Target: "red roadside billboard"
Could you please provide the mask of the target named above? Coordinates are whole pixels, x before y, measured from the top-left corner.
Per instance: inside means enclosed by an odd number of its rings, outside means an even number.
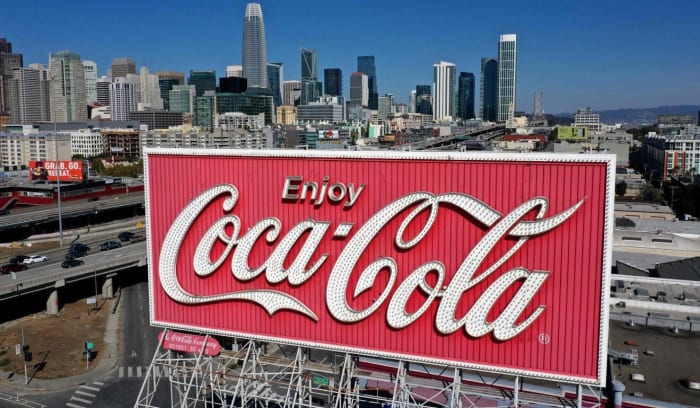
[[[60,177],[60,181],[71,182],[82,182],[84,177],[82,161],[63,161],[41,160],[39,161],[29,161],[29,171],[30,181],[37,180],[57,181]]]
[[[533,154],[275,151],[147,149],[145,159],[151,323],[156,326],[233,336],[377,356],[583,384],[604,385],[605,379],[615,156]]]

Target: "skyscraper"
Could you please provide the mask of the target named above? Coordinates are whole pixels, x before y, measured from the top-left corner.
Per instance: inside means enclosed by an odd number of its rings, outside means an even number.
[[[240,65],[230,65],[226,67],[226,77],[244,77],[243,72],[243,67]]]
[[[301,98],[300,105],[306,105],[310,102],[318,100],[322,93],[322,85],[318,80],[317,57],[316,49],[309,49],[301,48]]]
[[[160,89],[160,95],[163,101],[163,109],[170,111],[169,96],[169,91],[176,85],[184,85],[184,74],[180,72],[166,71],[159,71],[154,74],[158,76],[159,87]]]
[[[283,81],[283,104],[291,106],[298,106],[301,93],[301,81],[295,80],[290,80],[286,81]]]
[[[498,99],[497,95],[498,89],[498,62],[494,57],[481,58],[480,96],[480,118],[485,121],[496,122],[498,118]]]
[[[136,86],[131,81],[124,77],[115,77],[110,86],[110,105],[111,119],[116,121],[121,120],[129,120],[129,113],[137,111],[137,99],[135,91]]]
[[[86,61],[82,61],[85,79],[86,94],[86,98],[87,102],[93,102],[97,101],[97,96],[96,83],[98,75],[97,64],[93,61],[84,60]]]
[[[105,76],[102,76],[96,80],[96,101],[104,106],[109,106],[110,102],[110,83],[111,83],[110,79]]]
[[[264,88],[268,87],[266,49],[265,33],[263,17],[260,4],[256,3],[248,3],[246,7],[243,28],[243,75],[247,80],[248,87],[260,87]]]
[[[12,80],[14,68],[23,67],[23,54],[12,53],[12,43],[7,41],[5,38],[0,38],[0,113],[4,113],[10,111],[9,100],[9,82]]]
[[[392,106],[394,102],[393,94],[386,94],[383,96],[378,97],[378,113],[377,115],[379,119],[386,120],[392,112]]]
[[[377,82],[376,75],[375,56],[357,56],[357,71],[366,74],[368,78],[369,96],[368,108],[374,110],[378,109],[378,101]]]
[[[455,117],[456,111],[456,65],[450,62],[440,61],[434,65],[434,80],[433,119],[437,121],[450,120]]]
[[[365,73],[361,72],[355,72],[351,75],[350,82],[350,107],[367,107],[369,100],[369,94],[368,77]]]
[[[416,112],[421,114],[428,115],[433,115],[433,102],[431,89],[431,85],[416,85]]]
[[[475,77],[473,73],[467,72],[460,72],[458,80],[458,91],[457,114],[458,117],[464,120],[472,119],[475,117],[474,106]]]
[[[188,85],[195,85],[196,96],[200,96],[204,95],[204,92],[209,90],[214,91],[216,90],[216,70],[190,70],[190,75],[188,79]],[[248,85],[250,88],[250,81]]]
[[[159,81],[159,77],[154,74],[150,74],[148,67],[140,67],[140,98],[139,102],[141,105],[138,110],[144,110],[145,108],[149,108],[159,110],[163,110],[163,103]]]
[[[324,70],[324,81],[325,95],[334,96],[342,96],[342,73],[341,69],[337,68],[329,68]]]
[[[416,113],[417,98],[417,94],[416,90],[411,90],[409,97],[408,112],[409,113]]]
[[[272,94],[275,108],[282,104],[282,97],[281,93],[282,89],[283,73],[283,63],[271,63],[267,64],[267,70],[268,86]]]
[[[49,75],[50,85],[50,96],[51,116],[52,120],[59,122],[82,121],[87,120],[87,105],[84,72],[82,63],[78,54],[70,51],[61,51],[52,55],[50,61]]]
[[[517,38],[516,34],[507,34],[500,36],[498,47],[498,122],[506,122],[512,120],[515,109],[516,97],[516,81],[517,59]]]
[[[119,77],[125,77],[129,74],[136,74],[136,65],[133,59],[129,58],[123,57],[121,58],[115,58],[112,63],[111,68],[111,78],[113,79]]]
[[[13,69],[13,78],[8,82],[9,106],[11,114],[11,119],[13,123],[22,124],[50,120],[48,71],[44,68],[25,68],[19,67]]]

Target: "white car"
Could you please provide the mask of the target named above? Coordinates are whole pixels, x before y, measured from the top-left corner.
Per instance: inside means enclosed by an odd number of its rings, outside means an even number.
[[[47,257],[42,255],[33,255],[23,260],[24,265],[25,264],[30,264],[42,262],[47,260]]]

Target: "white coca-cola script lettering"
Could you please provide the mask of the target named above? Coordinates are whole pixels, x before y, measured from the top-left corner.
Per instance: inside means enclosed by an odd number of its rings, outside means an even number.
[[[546,305],[539,305],[517,325],[516,322],[549,276],[550,271],[532,271],[520,266],[509,270],[493,281],[464,316],[454,316],[458,303],[464,293],[491,275],[521,248],[529,238],[552,230],[572,216],[584,202],[585,197],[565,211],[545,219],[549,201],[539,196],[524,202],[505,216],[473,197],[459,193],[431,194],[424,191],[403,196],[381,209],[356,231],[333,265],[326,288],[326,304],[332,316],[339,321],[349,323],[361,321],[374,313],[388,300],[386,322],[395,329],[407,327],[424,314],[432,302],[439,300],[434,325],[441,334],[450,334],[463,327],[468,335],[476,338],[492,333],[497,340],[507,340],[522,332],[544,312]],[[265,273],[265,279],[272,284],[287,280],[292,285],[301,285],[311,278],[329,258],[329,254],[314,254],[331,226],[331,222],[308,220],[301,222],[288,231],[265,262],[253,269],[249,264],[249,255],[256,242],[262,239],[271,244],[279,239],[283,221],[271,217],[262,219],[241,235],[242,227],[240,219],[231,213],[240,197],[235,185],[217,185],[199,195],[179,214],[166,235],[159,258],[160,283],[167,295],[177,302],[193,304],[238,300],[254,302],[262,307],[271,315],[280,310],[291,310],[318,322],[318,316],[301,301],[286,293],[274,290],[247,290],[211,295],[199,295],[187,292],[178,281],[176,270],[180,248],[195,220],[214,199],[225,194],[222,217],[207,230],[197,246],[193,260],[194,273],[204,278],[215,272],[231,256],[231,272],[236,280],[246,282]],[[489,228],[484,237],[474,246],[443,290],[446,279],[445,266],[438,260],[428,262],[418,267],[397,285],[398,263],[390,257],[382,257],[369,264],[361,273],[353,294],[354,298],[374,286],[376,277],[383,270],[389,271],[389,279],[380,296],[366,309],[356,310],[349,304],[346,295],[351,276],[359,259],[379,232],[394,218],[412,208],[395,234],[394,245],[403,250],[409,250],[423,240],[435,222],[441,204],[448,204]],[[516,242],[498,261],[476,276],[476,271],[497,243],[507,236],[517,238]],[[487,316],[499,297],[511,286],[520,281],[520,286],[508,304],[494,320],[488,321]],[[406,228],[424,211],[429,211],[427,220],[419,233],[413,237],[405,237]],[[421,291],[428,296],[420,309],[408,314],[406,305],[413,291]],[[286,270],[282,264],[300,239],[304,240],[298,255]],[[227,247],[217,259],[211,260],[212,247],[220,241]],[[437,274],[437,282],[432,288],[425,279],[428,274]],[[534,220],[522,220],[524,216],[534,210],[538,212]]]

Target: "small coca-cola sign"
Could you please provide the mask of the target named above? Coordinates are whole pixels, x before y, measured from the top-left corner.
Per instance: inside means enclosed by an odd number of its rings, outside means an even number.
[[[191,334],[172,331],[164,331],[159,334],[158,340],[162,343],[162,347],[169,350],[190,353],[198,354],[202,353],[208,356],[215,356],[219,354],[221,348],[219,343],[215,338]]]
[[[607,293],[610,265],[614,156],[605,155],[526,155],[439,153],[334,153],[286,151],[147,150],[146,167],[152,321],[154,325],[432,363],[598,385],[604,381],[607,328]]]

